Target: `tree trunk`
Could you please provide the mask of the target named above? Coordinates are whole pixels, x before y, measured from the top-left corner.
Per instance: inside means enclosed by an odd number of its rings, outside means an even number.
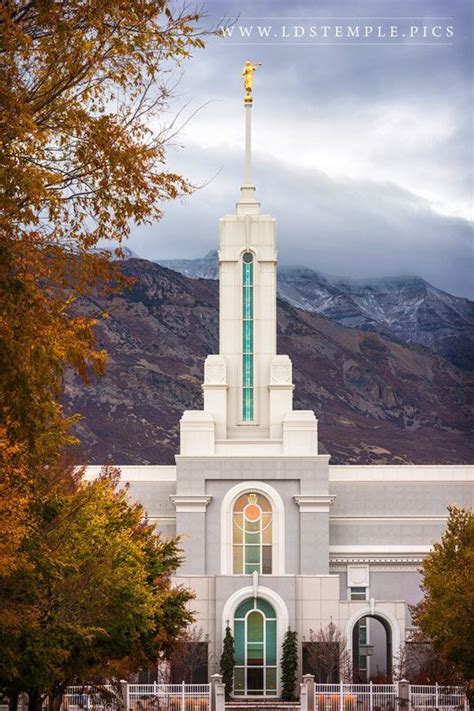
[[[9,711],[17,711],[18,707],[19,694],[17,689],[10,691],[8,698],[8,705]]]
[[[61,687],[55,690],[51,698],[52,701],[50,707],[50,711],[60,711],[61,706],[65,689],[63,685]]]
[[[28,711],[41,711],[43,700],[38,688],[35,689],[30,689],[28,695]]]

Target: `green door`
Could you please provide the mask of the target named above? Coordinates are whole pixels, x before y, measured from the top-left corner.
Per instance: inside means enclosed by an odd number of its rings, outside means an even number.
[[[264,600],[258,598],[245,600],[237,609],[234,618],[235,658],[236,662],[234,673],[234,696],[275,696],[277,692],[277,655],[276,628],[277,622],[275,612],[272,606]]]

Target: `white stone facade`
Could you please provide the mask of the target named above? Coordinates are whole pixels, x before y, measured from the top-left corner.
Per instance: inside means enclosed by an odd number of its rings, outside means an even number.
[[[181,534],[186,559],[175,581],[191,587],[197,595],[191,606],[195,612],[196,626],[209,636],[212,664],[219,660],[226,623],[239,635],[238,625],[249,625],[249,615],[262,616],[261,611],[239,612],[248,602],[266,609],[265,628],[279,660],[282,637],[289,626],[298,632],[300,642],[332,621],[346,636],[350,651],[354,643],[354,628],[361,619],[380,620],[387,634],[387,671],[405,639],[406,630],[410,625],[408,606],[419,598],[419,564],[444,528],[449,503],[472,507],[474,472],[473,466],[329,466],[329,455],[318,455],[317,422],[314,412],[293,410],[292,364],[288,356],[276,353],[276,220],[261,213],[252,184],[245,184],[235,212],[220,219],[219,268],[220,290],[220,353],[207,356],[204,368],[204,410],[184,412],[180,425],[181,440],[175,466],[121,467],[123,481],[129,483],[131,496],[143,503],[150,518],[165,535]],[[248,696],[262,678],[264,687],[255,693],[274,695],[279,692],[279,671],[268,657],[261,674],[248,664],[240,673],[245,680],[240,692]],[[260,532],[259,545],[245,542],[256,539],[249,512],[258,510],[259,521],[271,521],[271,535]],[[244,254],[252,254],[252,294],[244,296]],[[252,397],[251,408],[243,408],[245,367]],[[252,321],[248,343],[243,338],[243,316]],[[235,513],[239,500],[248,495],[243,514]],[[249,172],[250,133],[247,137],[247,176]],[[258,496],[269,507],[267,514],[260,506]],[[247,639],[247,656],[256,652]],[[251,107],[245,107],[249,132]],[[99,468],[89,467],[88,476],[95,476]],[[237,528],[243,515],[244,533]],[[273,621],[268,609],[276,615],[276,630]],[[245,362],[244,348],[252,354]],[[259,562],[247,562],[255,555]]]

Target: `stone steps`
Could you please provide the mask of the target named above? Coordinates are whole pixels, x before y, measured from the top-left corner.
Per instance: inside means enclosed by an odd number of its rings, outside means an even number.
[[[227,703],[225,704],[226,711],[262,711],[263,708],[266,711],[301,711],[301,707],[296,705],[291,706],[276,704],[266,704],[259,702],[251,703],[243,705],[235,705]]]

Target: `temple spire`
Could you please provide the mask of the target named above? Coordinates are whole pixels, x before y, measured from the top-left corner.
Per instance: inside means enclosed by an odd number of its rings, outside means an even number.
[[[242,72],[245,93],[244,100],[245,122],[245,152],[244,175],[244,182],[241,188],[241,196],[237,206],[237,213],[259,213],[259,204],[256,200],[255,195],[255,187],[252,181],[251,156],[251,132],[253,96],[252,94],[254,73],[261,64],[257,63],[253,63],[247,60]]]
[[[245,157],[244,180],[244,186],[252,185],[251,162],[251,125],[252,103],[245,102]]]

